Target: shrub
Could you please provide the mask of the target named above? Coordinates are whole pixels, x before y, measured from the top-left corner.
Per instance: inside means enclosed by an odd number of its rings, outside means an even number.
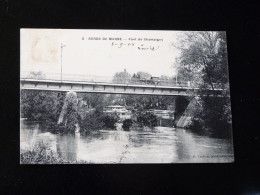
[[[150,112],[138,112],[137,115],[137,122],[140,126],[155,127],[157,124],[157,120],[156,115]]]
[[[101,119],[101,117],[97,114],[96,113],[90,114],[88,114],[90,113],[86,114],[85,118],[81,120],[80,121],[79,126],[80,124],[80,131],[86,133],[90,131],[94,131],[96,130],[103,129],[101,128],[105,125],[104,124]]]
[[[81,120],[80,121],[79,125],[80,125],[81,132],[86,132],[98,130],[105,128],[108,129],[115,129],[116,127],[116,123],[117,123],[119,119],[117,115],[105,115],[102,111],[98,111],[98,110],[93,113],[90,113],[86,114],[85,118]]]
[[[68,162],[61,158],[55,153],[51,150],[50,151],[50,146],[41,142],[33,149],[28,151],[21,151],[20,158],[20,163],[23,164],[61,164],[68,163]]]
[[[117,116],[114,116],[104,115],[101,119],[104,124],[104,126],[105,128],[114,129],[116,128],[116,124],[118,121],[119,120]]]
[[[123,122],[122,128],[125,130],[129,130],[130,126],[132,126],[133,122],[132,119],[125,119]]]
[[[20,159],[20,163],[23,164],[86,164],[91,162],[81,161],[68,161],[60,157],[59,156],[56,152],[53,152],[48,144],[41,142],[39,142],[32,150],[28,150],[28,151],[21,150]]]
[[[190,124],[187,128],[195,132],[199,133],[203,132],[205,128],[204,129],[204,125],[203,121],[197,118],[194,118],[192,119]]]
[[[73,124],[69,123],[65,125],[66,124],[62,123],[60,124],[51,124],[50,127],[50,132],[56,134],[62,134],[75,133],[76,128],[75,124]]]

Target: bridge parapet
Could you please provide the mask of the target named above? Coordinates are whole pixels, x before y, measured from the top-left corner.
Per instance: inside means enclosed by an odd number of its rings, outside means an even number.
[[[21,86],[20,84],[21,89],[31,90],[52,91],[62,91],[66,92],[72,90],[76,92],[83,93],[99,93],[122,94],[145,95],[155,95],[178,96],[190,96],[189,90],[197,90],[194,88],[175,86],[167,86],[145,85],[119,84],[111,83],[82,82],[74,81],[59,81],[55,80],[33,79],[20,79]],[[220,94],[221,90],[213,92]]]
[[[20,77],[22,79],[30,79],[45,80],[58,81],[67,82],[71,81],[80,82],[104,83],[117,84],[141,85],[162,86],[170,86],[185,87],[189,87],[190,83],[186,81],[177,81],[179,82],[160,79],[155,81],[151,79],[139,79],[135,78],[127,79],[114,79],[113,77],[109,76],[99,76],[89,75],[69,74],[62,74],[62,78],[60,73],[40,73],[42,72],[34,73],[30,72],[22,71]]]

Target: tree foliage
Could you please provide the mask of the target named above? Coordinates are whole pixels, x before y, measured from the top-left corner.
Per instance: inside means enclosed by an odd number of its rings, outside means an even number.
[[[138,111],[136,114],[137,122],[141,127],[145,127],[143,126],[150,127],[155,127],[157,124],[157,119],[156,115],[150,112]]]
[[[119,72],[115,73],[114,77],[113,78],[113,82],[118,83],[129,83],[131,79],[132,75],[131,77],[131,74],[126,71],[122,71],[124,72]]]
[[[63,102],[65,98],[65,93],[59,92],[38,91],[28,90],[21,90],[20,97],[20,101],[21,117],[27,118],[30,120],[45,121],[54,122],[56,123],[63,106]],[[36,72],[35,71],[31,71],[27,76],[27,78],[36,79],[41,79],[45,78],[45,74],[44,73],[40,71]]]
[[[125,130],[129,130],[133,123],[133,120],[131,119],[125,119],[123,122],[122,128]]]
[[[131,106],[137,109],[167,109],[167,108],[169,105],[173,105],[175,101],[175,97],[171,96],[158,96],[136,95],[123,95],[121,96],[125,99],[126,105]]]
[[[106,94],[90,93],[82,93],[77,95],[83,99],[83,100],[87,102],[87,107],[90,108],[94,108],[101,111],[103,110],[103,106],[104,107],[111,104],[112,98],[109,97],[112,95]]]
[[[67,132],[75,132],[76,128],[76,126],[78,123],[80,118],[77,112],[77,107],[78,101],[76,92],[67,92],[64,102],[64,104],[60,115],[63,115],[59,117],[62,117],[61,121],[58,122],[61,122],[61,129],[65,129],[61,132],[69,133]]]
[[[229,128],[228,122],[230,121],[231,117],[229,92],[228,75],[227,53],[226,42],[226,37],[224,32],[187,32],[184,36],[180,37],[177,47],[181,50],[180,57],[175,60],[178,67],[178,78],[191,81],[191,85],[198,88],[198,90],[190,90],[191,95],[197,97],[198,102],[197,106],[201,106],[200,112],[195,113],[196,123],[201,120],[204,124],[202,125],[207,128],[218,129],[224,129]],[[218,89],[222,89],[221,96],[220,98],[218,93],[213,93]],[[210,91],[206,89],[212,89]]]
[[[197,84],[201,87],[210,86],[213,90],[217,87],[225,88],[228,82],[227,65],[227,57],[226,38],[224,32],[187,32],[184,36],[180,38],[179,45],[177,46],[181,52],[180,56],[176,61],[178,68],[178,78],[189,79],[193,84]]]
[[[150,73],[141,71],[138,71],[136,74],[137,77],[141,79],[146,79],[147,80],[151,78],[152,76]]]
[[[118,116],[114,115],[109,116],[98,110],[97,110],[93,113],[88,113],[85,118],[80,121],[80,131],[85,133],[102,129],[115,129],[116,127],[116,123],[117,123],[119,119]]]
[[[30,120],[44,121],[57,122],[60,113],[63,105],[63,101],[65,97],[64,93],[35,91],[25,90],[21,90],[21,117],[27,118]]]

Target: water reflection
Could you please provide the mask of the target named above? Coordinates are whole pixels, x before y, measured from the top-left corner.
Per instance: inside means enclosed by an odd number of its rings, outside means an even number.
[[[21,121],[20,142],[21,149],[31,149],[38,143],[42,141],[49,144],[52,150],[58,153],[58,155],[65,159],[70,161],[83,160],[94,163],[163,163],[196,162],[231,162],[233,159],[233,148],[230,140],[211,138],[210,137],[197,135],[187,130],[164,127],[157,127],[153,129],[146,129],[143,131],[114,131],[104,130],[91,132],[87,135],[74,134],[62,135],[55,135],[46,131],[46,127],[37,123],[29,123],[25,121]]]
[[[184,158],[186,163],[188,161],[190,160],[192,155],[196,155],[194,153],[194,149],[196,152],[197,148],[193,148],[195,147],[194,142],[194,136],[186,131],[187,130],[180,129],[176,129],[177,138],[175,142],[177,150],[176,148],[176,150],[178,158],[178,161],[183,162]]]
[[[66,135],[57,135],[56,143],[57,151],[57,152],[61,157],[70,161],[75,161],[77,160],[78,142],[78,136],[74,134],[70,134]]]
[[[32,150],[32,149],[39,144],[43,143],[44,145],[48,145],[52,151],[56,152],[56,135],[54,135],[50,133],[45,130],[45,127],[40,124],[35,122],[31,122],[21,121],[20,141],[20,145],[21,149],[26,150]]]
[[[232,147],[231,142],[230,140],[212,138],[208,137],[202,136],[197,135],[187,130],[188,131],[181,129],[176,129],[177,136],[179,140],[176,143],[177,147],[178,161],[181,162],[229,162],[233,161],[233,151]]]

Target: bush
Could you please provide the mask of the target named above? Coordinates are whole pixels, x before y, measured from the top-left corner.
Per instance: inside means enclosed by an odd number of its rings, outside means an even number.
[[[194,132],[199,134],[202,135],[208,135],[212,137],[219,138],[229,138],[232,136],[231,133],[230,128],[231,130],[231,124],[226,123],[226,121],[219,121],[221,120],[215,121],[216,122],[210,124],[210,126],[207,126],[205,122],[201,119],[197,118],[193,118],[190,125],[187,128]],[[214,123],[214,127],[213,125]]]
[[[80,121],[79,126],[80,124],[80,131],[86,133],[90,131],[94,131],[96,130],[103,129],[101,128],[105,125],[104,124],[102,121],[100,116],[97,113],[89,114],[90,113],[86,114],[85,118],[81,120]]]
[[[23,164],[61,164],[68,163],[68,162],[61,158],[55,153],[51,150],[50,149],[49,145],[45,144],[42,142],[40,142],[35,148],[29,151],[21,151],[20,158],[20,163]]]
[[[59,124],[51,124],[50,127],[50,132],[56,134],[62,134],[75,133],[76,129],[76,128],[75,124],[73,124],[69,123],[65,125],[66,124],[63,123]]]
[[[203,132],[205,128],[202,120],[201,120],[197,118],[193,118],[191,121],[191,123],[187,128],[193,131],[198,133],[202,133]]]
[[[59,156],[56,152],[53,152],[48,144],[41,142],[39,144],[35,146],[32,150],[27,151],[21,150],[20,159],[20,163],[23,164],[84,164],[82,163],[86,164],[90,162],[82,161],[68,161],[60,157]]]
[[[55,133],[65,134],[70,133],[75,133],[76,129],[76,125],[79,123],[80,119],[80,117],[76,112],[68,111],[68,113],[66,113],[64,122],[63,122],[59,124],[54,123],[50,123],[50,132]]]
[[[115,129],[116,127],[116,123],[117,123],[119,119],[117,115],[111,115],[113,116],[106,115],[101,111],[97,111],[91,114],[86,114],[86,117],[80,121],[79,125],[80,125],[81,132],[86,132],[98,130],[105,128],[108,129]]]
[[[123,122],[122,128],[125,130],[129,130],[130,126],[132,126],[133,122],[132,119],[125,119]]]
[[[156,115],[150,112],[138,112],[137,115],[137,122],[140,126],[155,127],[157,124],[157,120]]]
[[[118,121],[119,120],[118,117],[114,116],[104,115],[101,119],[104,124],[104,126],[105,128],[114,129],[116,128],[116,124]]]

